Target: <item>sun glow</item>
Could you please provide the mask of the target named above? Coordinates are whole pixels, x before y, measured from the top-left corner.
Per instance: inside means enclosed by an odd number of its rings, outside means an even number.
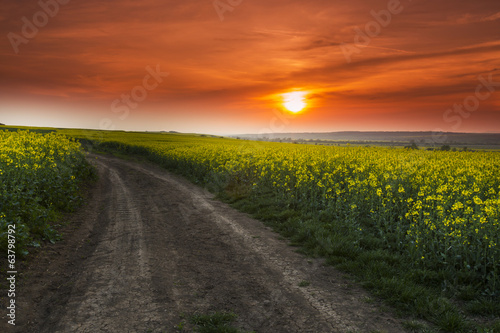
[[[283,94],[283,106],[289,111],[295,113],[297,113],[303,110],[307,105],[306,101],[305,100],[306,92],[296,91],[297,92],[292,92]]]

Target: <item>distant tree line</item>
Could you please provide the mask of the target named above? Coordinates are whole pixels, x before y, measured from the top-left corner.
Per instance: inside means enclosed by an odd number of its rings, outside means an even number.
[[[442,151],[457,151],[459,150],[455,147],[452,148],[450,145],[444,145],[439,148],[427,148],[427,150],[431,151],[435,150]],[[403,148],[407,149],[420,149],[413,139],[412,141],[409,142],[411,143]],[[474,150],[470,150],[466,147],[464,147],[460,150],[463,151],[472,151]]]

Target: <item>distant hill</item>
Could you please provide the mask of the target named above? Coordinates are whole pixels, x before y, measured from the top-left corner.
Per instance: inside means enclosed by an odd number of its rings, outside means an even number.
[[[453,145],[458,146],[491,146],[494,148],[500,148],[500,133],[458,133],[414,132],[368,132],[347,131],[343,132],[336,132],[316,133],[312,132],[302,133],[278,133],[256,134],[246,134],[234,136],[243,139],[274,141],[293,141],[297,142],[310,141],[321,143],[331,142],[344,143],[359,143],[389,145],[399,145],[414,142],[418,145],[427,146]]]

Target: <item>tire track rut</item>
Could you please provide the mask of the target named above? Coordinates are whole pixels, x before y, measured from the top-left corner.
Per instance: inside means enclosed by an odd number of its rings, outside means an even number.
[[[110,180],[113,185],[109,199],[109,205],[104,213],[109,221],[107,228],[92,256],[88,259],[81,275],[76,284],[74,293],[67,305],[66,311],[56,326],[47,328],[46,332],[139,332],[160,317],[159,308],[152,300],[153,296],[147,284],[138,283],[138,281],[147,281],[151,279],[144,240],[142,220],[139,210],[134,204],[133,197],[120,175],[114,170],[110,168],[109,173]]]

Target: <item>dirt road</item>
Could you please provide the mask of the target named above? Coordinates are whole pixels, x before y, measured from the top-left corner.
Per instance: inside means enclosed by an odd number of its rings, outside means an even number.
[[[397,321],[389,315],[381,312],[377,302],[367,302],[369,296],[330,267],[325,267],[320,260],[303,257],[261,223],[214,199],[212,195],[181,178],[154,166],[103,156],[90,156],[99,171],[100,180],[90,192],[87,204],[69,218],[73,229],[66,232],[65,240],[40,252],[25,270],[25,280],[19,287],[17,326],[5,327],[10,332],[177,332],[175,326],[183,320],[179,315],[226,310],[239,315],[234,326],[258,332],[369,332],[378,330],[382,332],[403,332]],[[298,286],[303,281],[310,282],[308,286]]]

